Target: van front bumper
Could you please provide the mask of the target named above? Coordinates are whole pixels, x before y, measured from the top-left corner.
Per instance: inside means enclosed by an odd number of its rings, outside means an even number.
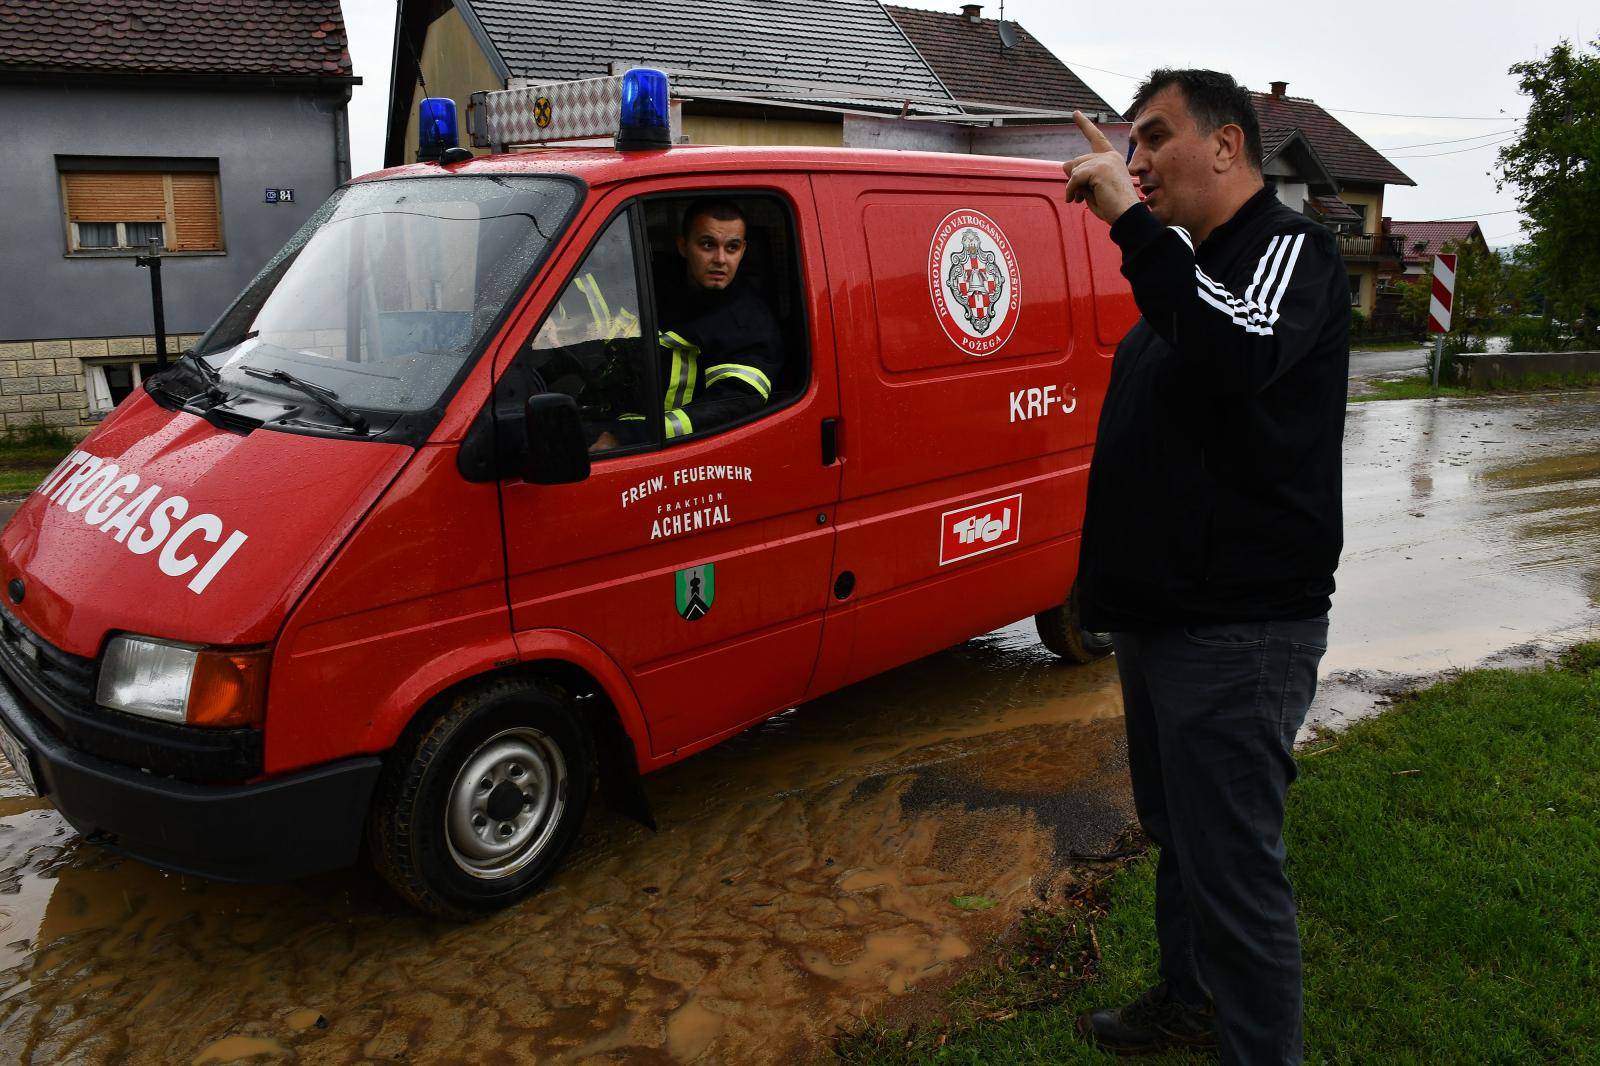
[[[27,761],[19,770],[77,831],[93,842],[160,867],[224,881],[253,882],[285,880],[352,864],[357,858],[368,806],[382,765],[377,757],[357,757],[245,785],[208,785],[179,780],[120,765],[74,749],[51,732],[33,710],[9,668],[0,671],[0,724],[9,735],[8,753]]]

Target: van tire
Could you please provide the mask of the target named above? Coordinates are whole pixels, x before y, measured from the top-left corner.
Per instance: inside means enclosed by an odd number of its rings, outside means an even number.
[[[441,715],[406,732],[386,760],[369,819],[368,840],[374,869],[400,896],[420,910],[461,921],[499,910],[530,894],[551,875],[577,838],[596,780],[594,754],[589,734],[561,689],[541,678],[502,679],[453,696]]]
[[[1035,623],[1041,641],[1047,649],[1063,659],[1080,664],[1088,664],[1111,654],[1112,646],[1109,634],[1086,631],[1081,626],[1078,587],[1075,583],[1066,602],[1035,615]]]

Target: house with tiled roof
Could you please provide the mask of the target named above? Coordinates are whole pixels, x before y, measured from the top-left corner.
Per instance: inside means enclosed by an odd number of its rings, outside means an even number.
[[[1384,229],[1384,191],[1388,185],[1416,185],[1412,179],[1312,99],[1288,96],[1286,82],[1272,82],[1269,92],[1251,93],[1266,145],[1296,133],[1314,150],[1334,187],[1308,196],[1307,213],[1319,217],[1337,233],[1349,276],[1352,304],[1370,318],[1381,312],[1379,297],[1384,280],[1403,271],[1400,243]],[[1268,176],[1274,176],[1269,161]]]
[[[0,412],[6,426],[41,422],[83,432],[155,369],[151,277],[133,259],[156,249],[161,258],[164,317],[173,354],[209,325],[349,173],[348,100],[355,84],[339,0],[0,0],[0,109],[12,131],[0,179],[0,292]]]
[[[1484,253],[1488,253],[1488,244],[1477,221],[1409,221],[1389,220],[1388,231],[1398,240],[1404,264],[1403,279],[1409,281],[1432,273],[1432,259],[1452,245],[1474,244]]]
[[[1075,107],[1110,123],[1114,140],[1122,117],[1019,25],[981,18],[979,5],[966,5],[961,15],[884,6],[877,0],[786,0],[782,4],[754,5],[745,0],[658,0],[642,7],[611,0],[569,0],[556,14],[538,0],[400,0],[385,158],[391,165],[416,159],[417,106],[424,95],[454,99],[465,130],[473,92],[612,75],[638,64],[667,69],[681,114],[681,140],[691,143],[891,147],[1059,158],[1075,130],[1052,137],[1042,124],[1059,127]],[[1037,127],[1018,134],[1020,123]]]
[[[876,0],[787,0],[783,4],[753,5],[743,0],[658,0],[646,6],[608,0],[570,0],[557,10],[537,0],[400,0],[385,161],[391,165],[416,159],[417,103],[426,95],[455,99],[464,131],[471,93],[520,85],[604,77],[641,64],[666,68],[672,76],[674,96],[682,101],[683,138],[693,143],[842,145],[844,111],[890,109],[888,104],[852,100],[848,92],[797,93],[796,86],[849,86],[918,106],[924,101],[948,101],[949,94]]]
[[[1024,109],[1021,116],[1005,120],[1021,122],[1030,110],[1056,113],[1043,121],[1060,122],[1059,113],[1079,110],[1101,122],[1122,122],[1122,116],[1022,26],[1009,20],[1003,36],[999,19],[982,17],[982,4],[963,4],[959,13],[886,5],[886,11],[955,99],[1012,105]]]

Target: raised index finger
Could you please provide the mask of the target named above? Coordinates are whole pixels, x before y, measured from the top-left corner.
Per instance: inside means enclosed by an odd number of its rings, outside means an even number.
[[[1089,146],[1093,152],[1113,152],[1114,148],[1107,137],[1080,111],[1076,110],[1073,113],[1073,120],[1088,142]]]

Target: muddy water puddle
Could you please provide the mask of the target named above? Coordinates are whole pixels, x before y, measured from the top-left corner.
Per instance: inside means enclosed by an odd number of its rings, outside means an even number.
[[[1024,906],[1059,889],[1073,854],[1103,851],[1132,817],[1112,663],[1077,669],[1054,663],[1031,638],[1031,627],[1012,627],[784,715],[720,748],[650,778],[648,789],[662,829],[655,834],[603,811],[592,815],[584,844],[540,896],[470,927],[435,922],[405,911],[361,872],[278,886],[228,886],[167,874],[80,843],[48,805],[21,795],[13,778],[0,805],[0,1052],[6,1060],[199,1062],[274,1061],[774,1062],[808,1053],[836,1029],[893,998],[946,979],[996,937]],[[978,895],[997,901],[988,911],[960,910],[951,898]]]

